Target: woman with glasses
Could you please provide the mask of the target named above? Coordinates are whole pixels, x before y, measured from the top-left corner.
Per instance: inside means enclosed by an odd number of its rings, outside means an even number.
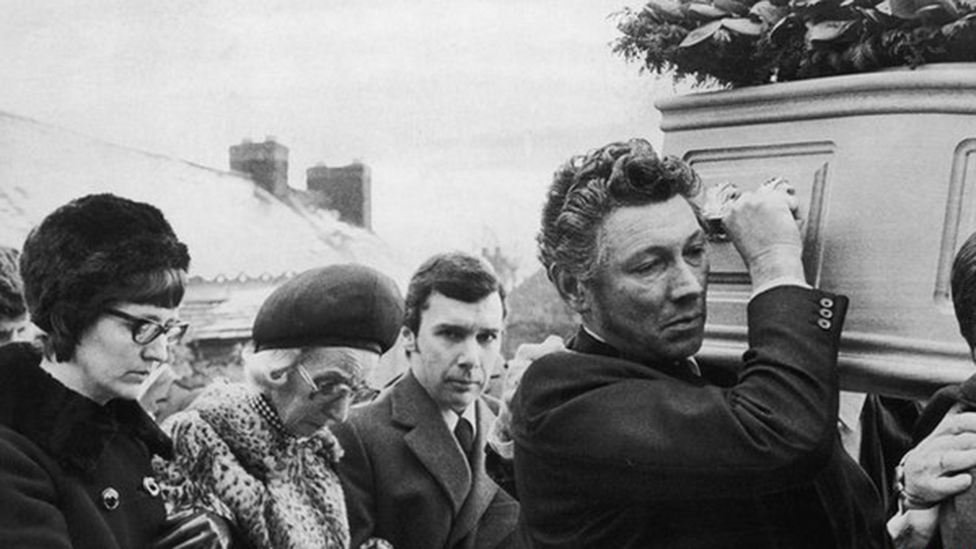
[[[365,381],[382,354],[394,344],[405,312],[400,292],[391,279],[370,268],[357,265],[336,265],[302,272],[275,290],[262,305],[252,329],[253,350],[245,352],[245,383],[217,382],[207,388],[186,410],[176,413],[162,423],[175,442],[176,459],[165,472],[164,494],[176,508],[202,506],[233,521],[252,546],[264,548],[348,548],[349,534],[344,495],[334,466],[343,453],[328,426],[345,420],[350,403],[372,395]],[[364,546],[386,547],[382,540],[372,540]]]
[[[220,520],[192,510],[168,516],[151,463],[152,456],[171,457],[171,442],[136,403],[142,381],[169,358],[168,346],[184,334],[188,326],[178,318],[177,309],[183,297],[190,255],[159,210],[150,205],[106,194],[81,197],[51,212],[27,237],[20,260],[26,304],[34,324],[43,331],[39,338],[41,349],[27,343],[11,343],[0,348],[0,547],[35,548],[114,549],[218,547]]]

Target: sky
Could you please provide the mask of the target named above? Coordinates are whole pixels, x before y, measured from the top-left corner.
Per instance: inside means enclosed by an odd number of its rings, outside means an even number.
[[[633,0],[263,0],[6,0],[0,27],[0,110],[121,145],[227,170],[229,146],[248,138],[259,142],[269,135],[290,149],[289,184],[304,189],[305,169],[319,163],[339,167],[358,159],[372,171],[373,229],[415,266],[432,253],[453,249],[472,251],[497,246],[519,263],[521,277],[536,269],[534,238],[546,189],[554,169],[571,156],[615,140],[643,136],[659,147],[662,140],[654,100],[676,93],[671,82],[643,72],[610,50],[617,33],[611,14],[643,3]]]

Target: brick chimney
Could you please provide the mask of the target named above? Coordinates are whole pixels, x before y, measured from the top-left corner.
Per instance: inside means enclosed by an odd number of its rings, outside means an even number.
[[[357,160],[347,166],[332,168],[319,164],[306,170],[308,191],[318,196],[323,207],[336,211],[342,221],[371,230],[371,178],[369,168]]]
[[[241,144],[231,146],[229,150],[230,166],[232,170],[248,173],[256,183],[279,198],[284,198],[289,192],[287,181],[288,165],[288,148],[276,142],[274,136],[268,136],[263,143],[255,143],[248,139],[244,139]]]

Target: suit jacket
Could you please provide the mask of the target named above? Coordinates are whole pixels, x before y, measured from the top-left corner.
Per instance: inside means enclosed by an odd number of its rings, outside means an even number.
[[[346,495],[353,548],[371,537],[386,539],[397,549],[486,549],[512,546],[519,504],[496,485],[485,473],[483,452],[485,436],[495,417],[483,397],[477,401],[477,430],[471,467],[446,423],[436,404],[412,374],[408,373],[397,383],[383,392],[373,401],[352,411],[349,420],[334,430],[345,452],[338,468]]]
[[[939,528],[927,546],[928,549],[934,549],[976,546],[976,486],[971,485],[967,490],[942,502],[939,517]],[[928,436],[939,424],[954,405],[958,403],[962,404],[964,412],[976,410],[976,374],[962,383],[945,387],[934,393],[924,408],[914,430],[913,439],[915,446]],[[976,475],[976,468],[966,471],[971,475]]]
[[[748,304],[749,346],[741,373],[729,372],[700,360],[703,377],[696,376],[685,362],[641,364],[621,358],[615,349],[581,332],[569,346],[573,351],[543,356],[529,367],[512,402],[516,479],[522,507],[520,529],[535,548],[805,548],[816,549],[884,547],[888,543],[880,501],[872,483],[842,449],[836,429],[838,398],[836,363],[839,337],[847,303],[846,298],[797,287],[780,287],[761,293]]]

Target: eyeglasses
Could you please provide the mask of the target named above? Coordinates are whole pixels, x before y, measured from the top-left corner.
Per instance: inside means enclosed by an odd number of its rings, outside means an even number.
[[[171,343],[175,343],[183,337],[189,327],[189,323],[174,319],[167,320],[164,324],[152,319],[134,316],[116,309],[105,309],[103,313],[122,319],[130,325],[132,338],[135,343],[142,345],[147,345],[153,342],[161,335],[166,334],[167,340]]]
[[[352,379],[342,373],[334,371],[324,373],[318,381],[314,380],[304,366],[300,364],[297,367],[299,373],[303,380],[313,390],[309,395],[309,399],[313,399],[318,394],[322,394],[323,396],[332,397],[337,390],[342,386],[348,387],[354,402],[361,402],[369,399],[375,394],[375,390],[370,387],[364,380]]]

